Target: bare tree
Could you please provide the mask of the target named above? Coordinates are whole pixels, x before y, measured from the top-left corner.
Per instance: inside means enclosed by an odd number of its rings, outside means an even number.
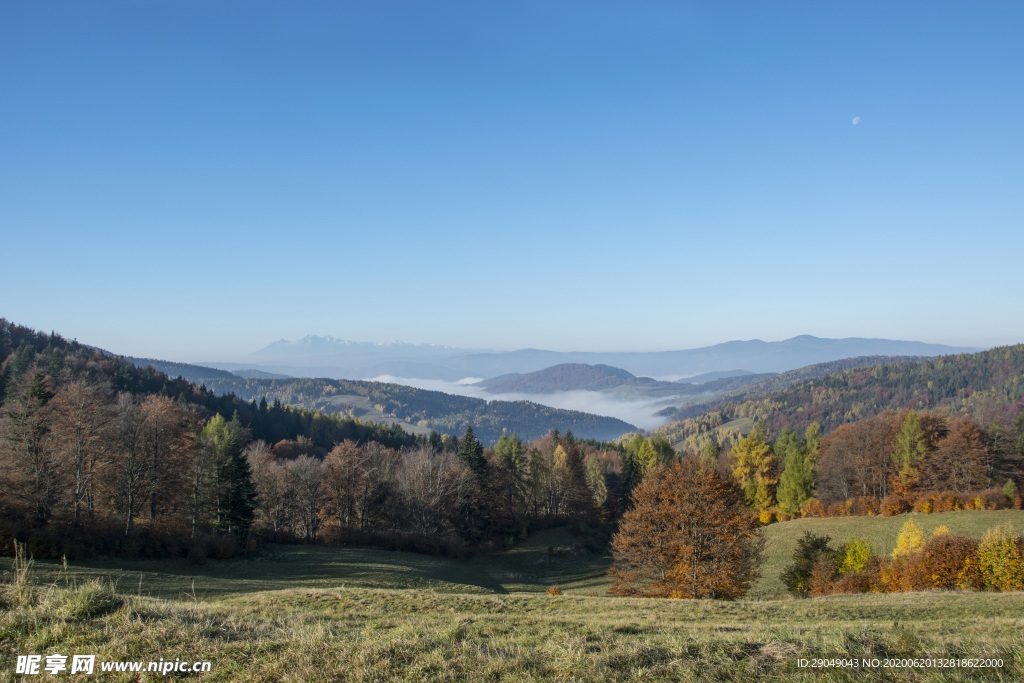
[[[246,447],[245,454],[250,466],[251,475],[257,494],[257,507],[256,511],[259,521],[275,533],[279,532],[290,531],[297,494],[294,488],[294,480],[289,476],[284,464],[279,461],[270,445],[263,441],[255,441]]]
[[[473,473],[450,451],[435,452],[429,446],[416,449],[404,451],[401,455],[395,474],[396,487],[402,504],[402,521],[412,530],[423,535],[446,534],[454,530],[449,521],[453,513],[473,487]]]
[[[110,432],[114,414],[108,401],[109,389],[72,382],[58,393],[52,403],[54,414],[53,432],[55,447],[61,459],[70,469],[71,502],[73,509],[73,520],[76,525],[80,524],[84,508],[91,520],[95,514],[95,486],[98,472],[103,468],[109,453]]]
[[[65,481],[68,471],[55,449],[51,433],[53,414],[52,400],[55,396],[49,377],[40,371],[23,375],[14,395],[4,407],[2,421],[3,439],[0,443],[0,457],[12,497],[20,501],[29,512],[34,524],[40,526],[47,524],[68,489]]]
[[[307,454],[285,463],[287,471],[294,483],[294,489],[298,496],[296,509],[304,538],[309,542],[315,542],[319,526],[319,513],[321,503],[324,465],[322,461]]]

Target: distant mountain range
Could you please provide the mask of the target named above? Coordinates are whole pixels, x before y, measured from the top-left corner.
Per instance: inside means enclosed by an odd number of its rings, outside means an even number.
[[[297,341],[280,340],[246,357],[229,362],[205,362],[201,365],[228,370],[254,369],[291,376],[367,379],[385,375],[401,377],[454,381],[469,377],[488,379],[503,375],[532,373],[553,366],[568,364],[605,365],[624,370],[635,376],[677,380],[705,373],[734,372],[736,367],[752,373],[777,373],[823,362],[861,356],[915,356],[926,357],[973,352],[981,349],[906,341],[855,338],[829,339],[803,335],[779,342],[765,342],[760,340],[734,341],[696,349],[658,352],[562,352],[528,349],[506,352],[482,352],[445,346],[396,343],[383,344],[347,341],[331,337],[309,336]]]

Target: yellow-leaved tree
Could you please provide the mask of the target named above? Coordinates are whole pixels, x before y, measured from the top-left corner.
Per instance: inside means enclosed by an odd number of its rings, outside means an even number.
[[[1014,534],[1011,526],[1007,524],[987,531],[978,547],[978,570],[984,588],[1000,591],[1024,590],[1024,561],[1022,557],[1021,540]]]
[[[895,548],[892,554],[893,559],[903,556],[912,554],[921,550],[924,545],[924,536],[921,527],[912,520],[908,520],[902,527],[897,539]]]

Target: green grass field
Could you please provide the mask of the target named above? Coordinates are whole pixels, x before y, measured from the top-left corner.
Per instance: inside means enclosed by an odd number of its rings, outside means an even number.
[[[59,564],[36,562],[31,570],[34,586],[30,599],[7,584],[0,591],[0,680],[12,678],[16,654],[63,652],[95,653],[106,659],[196,658],[214,661],[214,671],[203,680],[291,681],[478,680],[831,680],[1024,680],[1024,594],[950,593],[839,596],[801,600],[782,595],[778,575],[805,529],[830,535],[839,542],[853,536],[869,538],[879,551],[890,551],[904,517],[812,519],[769,525],[765,575],[746,600],[731,602],[626,599],[607,597],[607,555],[586,550],[565,529],[542,531],[512,551],[457,560],[361,548],[285,546],[265,548],[254,557],[195,566],[185,562],[108,560],[83,563],[65,572]],[[999,657],[1003,667],[984,669],[801,669],[796,660],[817,657]],[[1024,511],[914,515],[926,532],[940,524],[974,537],[1005,521],[1024,528]],[[559,597],[543,593],[552,584],[564,590]]]

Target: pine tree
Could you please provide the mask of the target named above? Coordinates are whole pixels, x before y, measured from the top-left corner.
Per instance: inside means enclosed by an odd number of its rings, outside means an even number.
[[[485,473],[487,464],[484,455],[484,448],[481,442],[477,438],[471,426],[469,426],[459,443],[458,450],[458,457],[469,466],[472,471],[479,477]]]
[[[227,421],[218,413],[207,424],[203,431],[205,446],[210,452],[216,504],[216,527],[223,532],[236,536],[244,546],[247,540],[253,519],[256,505],[256,494],[248,461],[244,455],[246,436],[236,412],[231,421]]]
[[[717,463],[718,459],[721,454],[721,448],[714,434],[711,434],[700,451],[700,459],[703,465],[709,467],[713,466]]]

